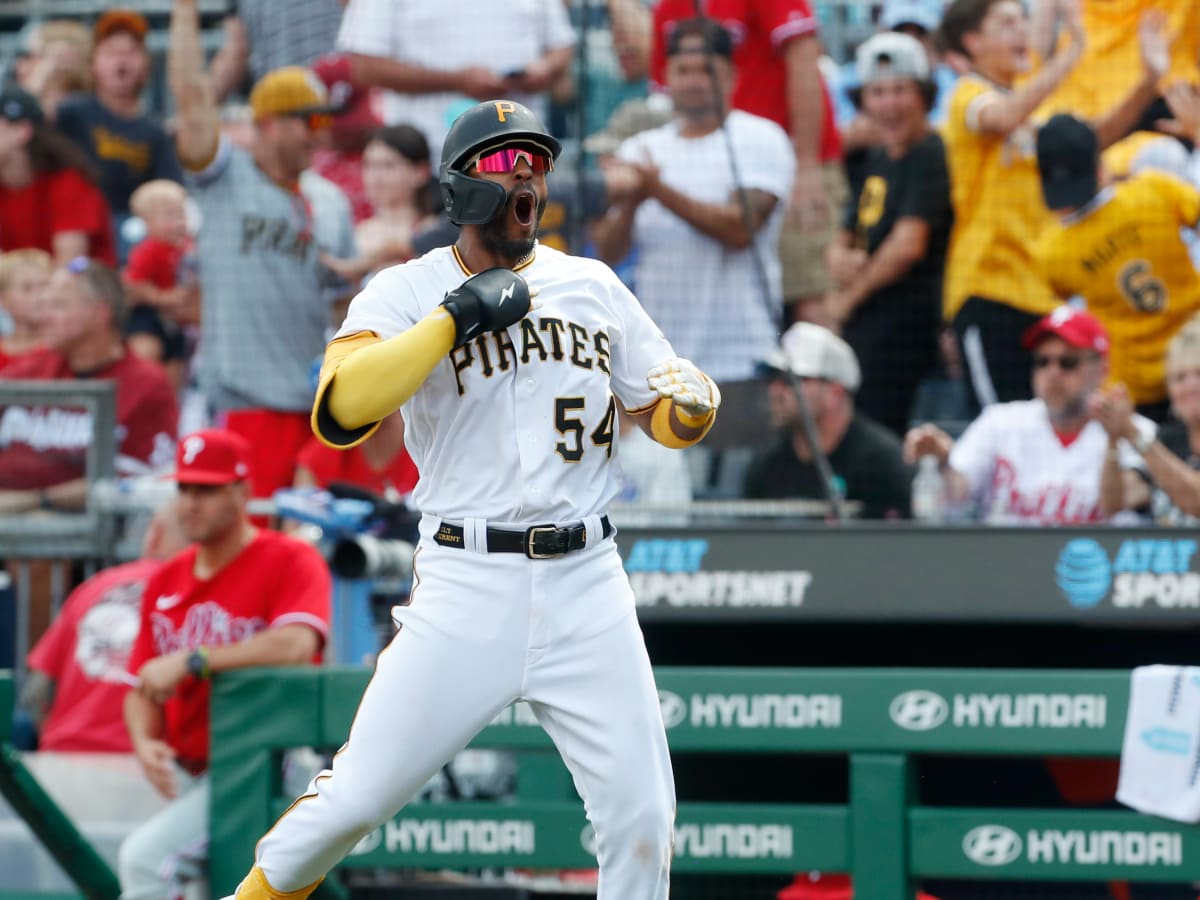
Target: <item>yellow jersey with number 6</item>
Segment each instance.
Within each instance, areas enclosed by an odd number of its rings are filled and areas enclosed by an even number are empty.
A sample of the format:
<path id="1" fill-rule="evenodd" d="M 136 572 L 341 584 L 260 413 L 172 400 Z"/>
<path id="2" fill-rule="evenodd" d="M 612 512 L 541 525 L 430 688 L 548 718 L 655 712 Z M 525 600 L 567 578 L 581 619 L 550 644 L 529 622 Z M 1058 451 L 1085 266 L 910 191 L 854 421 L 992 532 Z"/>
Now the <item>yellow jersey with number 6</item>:
<path id="1" fill-rule="evenodd" d="M 1200 275 L 1193 265 L 1180 232 L 1181 227 L 1194 228 L 1200 219 L 1200 191 L 1183 181 L 1158 171 L 1145 171 L 1104 189 L 1089 205 L 1061 219 L 1042 234 L 1035 253 L 1045 277 L 1059 297 L 1080 296 L 1107 328 L 1112 339 L 1111 380 L 1125 383 L 1136 403 L 1155 403 L 1165 398 L 1164 359 L 1167 344 L 1177 331 L 1200 307 Z"/>

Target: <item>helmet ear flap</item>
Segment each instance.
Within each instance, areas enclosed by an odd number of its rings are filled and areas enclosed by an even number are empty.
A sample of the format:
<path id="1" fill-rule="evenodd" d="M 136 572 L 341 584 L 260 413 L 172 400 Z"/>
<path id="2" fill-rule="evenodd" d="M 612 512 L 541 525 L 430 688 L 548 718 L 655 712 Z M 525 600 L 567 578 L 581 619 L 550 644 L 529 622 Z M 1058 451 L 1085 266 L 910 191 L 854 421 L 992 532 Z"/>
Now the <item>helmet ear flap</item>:
<path id="1" fill-rule="evenodd" d="M 502 209 L 507 199 L 507 192 L 503 186 L 497 183 L 467 175 L 452 169 L 447 169 L 440 180 L 440 186 L 447 215 L 452 223 L 460 225 L 481 225 L 490 222 Z"/>

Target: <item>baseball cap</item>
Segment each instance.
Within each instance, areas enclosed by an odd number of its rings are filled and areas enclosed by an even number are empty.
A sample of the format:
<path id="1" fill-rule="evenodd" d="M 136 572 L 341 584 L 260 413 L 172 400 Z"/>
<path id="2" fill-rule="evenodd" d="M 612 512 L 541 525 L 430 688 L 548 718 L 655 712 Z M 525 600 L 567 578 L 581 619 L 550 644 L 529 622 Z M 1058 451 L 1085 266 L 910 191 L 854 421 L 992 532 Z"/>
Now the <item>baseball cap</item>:
<path id="1" fill-rule="evenodd" d="M 1079 349 L 1090 350 L 1107 357 L 1110 345 L 1110 339 L 1104 326 L 1092 315 L 1084 310 L 1068 305 L 1062 305 L 1028 328 L 1022 337 L 1022 345 L 1029 351 L 1045 336 L 1057 336 L 1070 345 Z"/>
<path id="2" fill-rule="evenodd" d="M 1088 124 L 1068 114 L 1058 114 L 1051 117 L 1037 132 L 1036 151 L 1043 193 L 1047 207 L 1052 210 L 1083 206 L 1094 197 L 1098 189 L 1099 146 L 1096 134 Z"/>
<path id="3" fill-rule="evenodd" d="M 247 440 L 238 434 L 222 429 L 204 429 L 187 435 L 179 441 L 176 451 L 176 468 L 172 476 L 177 483 L 186 484 L 220 485 L 232 483 L 246 479 L 249 475 L 250 446 Z"/>
<path id="4" fill-rule="evenodd" d="M 886 0 L 880 15 L 879 23 L 882 28 L 892 30 L 906 24 L 915 24 L 928 33 L 934 32 L 941 23 L 943 8 L 942 0 Z"/>
<path id="5" fill-rule="evenodd" d="M 759 362 L 759 369 L 765 374 L 789 371 L 798 377 L 822 379 L 840 384 L 850 391 L 857 390 L 861 382 L 861 371 L 855 353 L 848 343 L 828 329 L 811 323 L 801 322 L 792 325 L 781 337 L 781 347 Z"/>
<path id="6" fill-rule="evenodd" d="M 6 120 L 14 123 L 24 121 L 28 121 L 35 125 L 42 124 L 45 118 L 40 104 L 34 96 L 22 90 L 14 88 L 0 93 L 0 115 Z"/>
<path id="7" fill-rule="evenodd" d="M 146 19 L 138 12 L 128 9 L 111 9 L 104 12 L 97 20 L 93 28 L 93 38 L 96 43 L 118 32 L 127 32 L 133 35 L 139 42 L 143 42 L 148 31 L 148 24 Z"/>
<path id="8" fill-rule="evenodd" d="M 924 46 L 914 37 L 898 32 L 883 32 L 873 36 L 862 43 L 856 53 L 856 68 L 860 83 L 864 86 L 878 80 L 890 78 L 908 78 L 920 81 L 927 81 L 931 78 L 929 61 Z"/>
<path id="9" fill-rule="evenodd" d="M 336 112 L 330 101 L 328 92 L 324 84 L 311 69 L 299 66 L 288 66 L 269 71 L 258 80 L 252 89 L 249 101 L 255 120 L 280 115 L 326 115 Z"/>
<path id="10" fill-rule="evenodd" d="M 335 128 L 371 130 L 382 126 L 383 121 L 375 106 L 371 90 L 366 86 L 354 80 L 352 76 L 349 55 L 335 53 L 322 56 L 312 64 L 312 70 L 328 90 L 328 100 L 333 112 Z"/>
<path id="11" fill-rule="evenodd" d="M 653 94 L 645 98 L 632 98 L 623 102 L 612 112 L 603 129 L 586 137 L 583 142 L 583 151 L 595 155 L 614 153 L 623 142 L 634 135 L 670 122 L 672 115 L 670 98 L 663 94 Z"/>

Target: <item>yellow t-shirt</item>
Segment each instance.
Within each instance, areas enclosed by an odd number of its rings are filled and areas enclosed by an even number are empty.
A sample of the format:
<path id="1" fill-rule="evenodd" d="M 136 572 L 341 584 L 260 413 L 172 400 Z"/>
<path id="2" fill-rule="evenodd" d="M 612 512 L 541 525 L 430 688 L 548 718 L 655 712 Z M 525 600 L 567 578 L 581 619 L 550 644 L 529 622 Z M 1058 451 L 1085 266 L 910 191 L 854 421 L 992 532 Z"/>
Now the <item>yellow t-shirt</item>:
<path id="1" fill-rule="evenodd" d="M 1155 403 L 1165 398 L 1164 359 L 1167 343 L 1200 306 L 1200 279 L 1179 232 L 1182 226 L 1194 227 L 1200 219 L 1200 191 L 1175 177 L 1156 171 L 1144 171 L 1103 191 L 1093 203 L 1048 228 L 1036 247 L 1038 262 L 1059 297 L 1081 296 L 1109 331 L 1112 341 L 1111 380 L 1124 382 L 1136 403 Z"/>
<path id="2" fill-rule="evenodd" d="M 981 296 L 1039 316 L 1048 313 L 1056 304 L 1054 296 L 1036 269 L 1032 255 L 1034 240 L 1053 219 L 1043 200 L 1035 153 L 1035 128 L 1027 122 L 1006 137 L 982 134 L 977 131 L 978 113 L 989 97 L 1003 90 L 980 76 L 972 74 L 960 78 L 951 97 L 942 131 L 951 185 L 954 222 L 945 266 L 944 317 L 951 321 L 969 296 Z"/>
<path id="3" fill-rule="evenodd" d="M 1150 9 L 1162 9 L 1167 15 L 1167 32 L 1173 39 L 1170 50 L 1171 66 L 1160 83 L 1160 90 L 1172 81 L 1183 80 L 1194 82 L 1200 80 L 1200 3 L 1190 0 L 1083 0 L 1081 8 L 1086 44 L 1082 57 L 1069 75 L 1037 111 L 1039 118 L 1047 118 L 1054 113 L 1065 112 L 1086 119 L 1096 119 L 1114 108 L 1136 85 L 1143 73 L 1138 37 L 1139 18 Z"/>

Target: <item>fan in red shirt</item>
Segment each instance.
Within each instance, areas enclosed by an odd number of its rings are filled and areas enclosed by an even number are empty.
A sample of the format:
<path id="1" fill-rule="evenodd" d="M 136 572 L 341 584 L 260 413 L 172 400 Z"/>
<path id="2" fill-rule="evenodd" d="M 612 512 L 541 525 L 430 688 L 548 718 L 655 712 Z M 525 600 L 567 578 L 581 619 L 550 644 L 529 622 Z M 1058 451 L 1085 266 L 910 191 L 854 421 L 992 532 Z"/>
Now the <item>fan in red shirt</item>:
<path id="1" fill-rule="evenodd" d="M 195 431 L 179 442 L 176 456 L 177 508 L 183 532 L 194 544 L 165 563 L 147 582 L 143 596 L 140 629 L 127 666 L 139 686 L 126 694 L 124 712 L 135 753 L 152 785 L 172 802 L 128 836 L 118 856 L 122 896 L 170 896 L 178 887 L 176 880 L 202 876 L 205 866 L 195 849 L 205 844 L 208 833 L 208 780 L 200 777 L 209 767 L 210 674 L 252 666 L 297 665 L 319 661 L 331 618 L 331 578 L 323 559 L 313 547 L 281 533 L 254 528 L 247 515 L 251 446 L 241 437 L 223 429 Z"/>
<path id="2" fill-rule="evenodd" d="M 703 0 L 703 15 L 720 22 L 735 38 L 733 61 L 737 72 L 732 101 L 734 108 L 773 120 L 789 133 L 796 153 L 797 169 L 780 244 L 785 304 L 792 306 L 791 319 L 820 318 L 824 295 L 832 288 L 823 254 L 835 234 L 840 211 L 849 191 L 840 164 L 842 143 L 834 121 L 833 106 L 817 63 L 821 54 L 817 20 L 808 0 Z M 660 0 L 655 9 L 649 75 L 660 84 L 665 84 L 666 38 L 676 22 L 697 16 L 697 0 Z"/>
<path id="3" fill-rule="evenodd" d="M 4 380 L 49 380 L 96 379 L 116 381 L 117 471 L 121 475 L 146 474 L 169 464 L 176 434 L 178 413 L 176 400 L 160 365 L 132 357 L 124 345 L 121 329 L 126 302 L 117 272 L 102 264 L 81 258 L 52 276 L 44 296 L 44 335 L 48 348 L 26 355 L 0 371 Z M 86 499 L 86 456 L 93 432 L 91 414 L 81 409 L 11 405 L 0 411 L 0 512 L 14 514 L 44 507 L 59 509 L 83 509 Z"/>
<path id="4" fill-rule="evenodd" d="M 314 486 L 324 488 L 336 483 L 354 485 L 381 497 L 394 501 L 411 492 L 418 481 L 418 471 L 405 449 L 403 422 L 398 412 L 384 419 L 376 433 L 358 446 L 345 450 L 330 448 L 314 437 L 303 448 L 297 460 L 296 487 Z"/>
<path id="5" fill-rule="evenodd" d="M 140 559 L 101 571 L 73 591 L 51 625 L 27 658 L 29 670 L 22 686 L 21 702 L 39 728 L 39 750 L 62 752 L 101 752 L 128 753 L 133 750 L 121 712 L 130 677 L 127 671 L 129 655 L 138 632 L 143 590 L 146 580 L 160 569 L 163 561 L 186 547 L 173 504 L 158 511 L 146 533 Z"/>
<path id="6" fill-rule="evenodd" d="M 49 252 L 60 265 L 78 256 L 92 257 L 112 265 L 117 261 L 110 209 L 95 181 L 92 168 L 83 152 L 47 123 L 36 98 L 18 89 L 0 94 L 0 249 L 38 248 Z"/>

